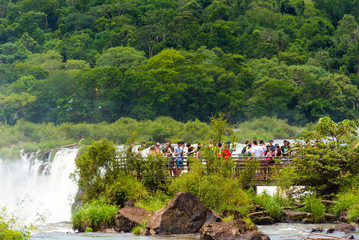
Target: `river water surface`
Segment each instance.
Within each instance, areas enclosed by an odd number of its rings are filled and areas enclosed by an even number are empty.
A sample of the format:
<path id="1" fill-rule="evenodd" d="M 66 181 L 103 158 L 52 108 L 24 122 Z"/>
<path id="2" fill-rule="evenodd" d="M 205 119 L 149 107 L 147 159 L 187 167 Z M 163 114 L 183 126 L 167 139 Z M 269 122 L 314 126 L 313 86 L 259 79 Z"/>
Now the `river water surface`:
<path id="1" fill-rule="evenodd" d="M 116 240 L 132 239 L 141 240 L 190 240 L 196 240 L 200 239 L 199 234 L 179 235 L 157 236 L 136 236 L 132 234 L 106 233 L 74 233 L 71 228 L 70 224 L 61 223 L 57 224 L 48 224 L 40 227 L 36 230 L 31 232 L 32 239 L 55 240 Z M 299 235 L 308 236 L 308 234 L 303 232 L 302 230 L 309 232 L 314 228 L 322 227 L 324 230 L 323 235 L 327 229 L 336 226 L 333 224 L 296 224 L 281 223 L 277 224 L 264 226 L 258 226 L 258 230 L 263 232 L 269 236 L 273 240 L 288 239 L 299 240 Z M 333 234 L 329 236 L 342 237 L 345 235 L 343 232 L 336 232 Z M 353 233 L 354 238 L 359 239 L 359 234 Z M 316 237 L 322 237 L 321 235 Z"/>

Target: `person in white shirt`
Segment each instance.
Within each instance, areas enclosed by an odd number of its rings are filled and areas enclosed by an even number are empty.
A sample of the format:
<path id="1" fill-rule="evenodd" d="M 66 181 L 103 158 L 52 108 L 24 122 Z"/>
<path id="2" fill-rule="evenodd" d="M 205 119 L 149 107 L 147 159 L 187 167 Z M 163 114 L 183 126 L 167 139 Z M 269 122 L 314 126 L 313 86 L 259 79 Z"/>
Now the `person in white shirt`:
<path id="1" fill-rule="evenodd" d="M 258 144 L 256 140 L 254 140 L 253 142 L 252 151 L 250 152 L 254 153 L 251 155 L 256 158 L 264 157 L 263 156 L 263 151 L 262 146 L 258 146 Z"/>

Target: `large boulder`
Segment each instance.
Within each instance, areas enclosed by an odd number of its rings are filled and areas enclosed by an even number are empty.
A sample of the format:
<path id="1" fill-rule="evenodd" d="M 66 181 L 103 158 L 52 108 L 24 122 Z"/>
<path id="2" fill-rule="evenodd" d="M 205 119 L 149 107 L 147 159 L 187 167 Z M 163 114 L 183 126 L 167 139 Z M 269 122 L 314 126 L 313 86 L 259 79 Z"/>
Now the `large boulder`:
<path id="1" fill-rule="evenodd" d="M 191 193 L 187 192 L 179 192 L 173 200 L 169 202 L 167 206 L 153 213 L 147 223 L 147 228 L 152 229 L 158 234 L 180 234 L 197 233 L 204 224 L 209 223 L 217 222 L 221 221 L 220 216 L 214 211 L 205 206 L 196 196 Z"/>
<path id="2" fill-rule="evenodd" d="M 209 224 L 205 224 L 200 230 L 200 240 L 233 240 L 237 239 L 246 240 L 271 240 L 268 236 L 261 232 L 258 232 L 255 226 L 250 229 L 247 228 L 246 222 L 239 220 L 235 221 L 225 222 L 217 222 Z"/>
<path id="3" fill-rule="evenodd" d="M 348 233 L 353 232 L 357 229 L 352 225 L 347 223 L 341 223 L 343 224 L 339 224 L 334 227 L 334 231 L 341 231 L 347 234 Z"/>
<path id="4" fill-rule="evenodd" d="M 126 207 L 126 208 L 119 209 L 116 216 L 115 225 L 116 225 L 115 230 L 119 232 L 130 232 L 133 228 L 138 226 L 142 224 L 143 221 L 146 221 L 149 216 L 152 212 L 149 211 L 139 207 Z"/>

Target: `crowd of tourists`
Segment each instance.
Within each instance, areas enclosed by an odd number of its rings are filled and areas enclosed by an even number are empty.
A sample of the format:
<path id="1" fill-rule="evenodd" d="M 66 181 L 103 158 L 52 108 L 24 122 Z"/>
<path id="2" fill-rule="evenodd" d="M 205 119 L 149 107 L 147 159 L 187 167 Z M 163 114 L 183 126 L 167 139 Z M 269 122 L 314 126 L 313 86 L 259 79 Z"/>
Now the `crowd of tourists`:
<path id="1" fill-rule="evenodd" d="M 259 158 L 269 158 L 283 156 L 287 156 L 291 154 L 291 149 L 290 142 L 286 140 L 283 141 L 283 145 L 275 144 L 273 140 L 270 140 L 267 144 L 261 139 L 258 143 L 257 139 L 252 141 L 246 141 L 244 146 L 238 155 Z M 174 158 L 175 161 L 183 161 L 183 157 L 201 157 L 201 145 L 199 142 L 195 147 L 190 143 L 186 143 L 182 141 L 178 142 L 175 147 L 173 147 L 171 141 L 167 141 L 165 146 L 163 146 L 158 142 L 150 147 L 147 155 L 152 154 L 161 154 L 169 158 Z M 236 150 L 235 145 L 232 145 L 230 141 L 223 143 L 214 141 L 210 141 L 208 144 L 209 149 L 217 150 L 212 152 L 218 152 L 218 157 L 223 157 L 226 161 Z M 145 149 L 143 145 L 141 148 L 139 148 L 138 154 Z"/>

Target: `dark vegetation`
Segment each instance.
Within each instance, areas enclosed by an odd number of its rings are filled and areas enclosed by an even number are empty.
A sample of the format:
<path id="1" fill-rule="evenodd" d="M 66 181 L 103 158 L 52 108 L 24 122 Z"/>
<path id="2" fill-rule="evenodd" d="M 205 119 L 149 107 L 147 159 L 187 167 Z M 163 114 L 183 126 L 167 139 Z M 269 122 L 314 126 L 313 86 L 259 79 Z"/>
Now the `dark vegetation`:
<path id="1" fill-rule="evenodd" d="M 209 116 L 224 112 L 231 124 L 265 116 L 275 116 L 298 125 L 317 121 L 320 117 L 330 116 L 334 121 L 357 118 L 359 54 L 357 1 L 283 0 L 91 0 L 1 0 L 0 5 L 0 118 L 3 123 L 14 124 L 21 118 L 34 123 L 51 122 L 58 124 L 66 122 L 79 123 L 115 122 L 122 117 L 130 117 L 137 120 L 150 119 L 160 116 L 169 116 L 178 121 L 198 120 L 207 122 Z"/>

